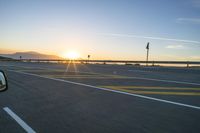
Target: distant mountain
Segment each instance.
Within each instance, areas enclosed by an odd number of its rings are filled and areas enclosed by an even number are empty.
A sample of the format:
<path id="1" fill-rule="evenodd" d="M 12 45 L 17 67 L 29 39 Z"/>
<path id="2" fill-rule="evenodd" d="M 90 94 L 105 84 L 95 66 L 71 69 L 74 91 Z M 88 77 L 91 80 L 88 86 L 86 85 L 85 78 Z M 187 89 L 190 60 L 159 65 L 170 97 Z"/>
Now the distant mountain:
<path id="1" fill-rule="evenodd" d="M 20 55 L 22 59 L 61 59 L 61 57 L 55 55 L 51 55 L 43 54 L 37 52 L 31 51 L 27 51 L 29 52 L 17 52 L 13 54 L 0 54 L 0 56 L 10 58 L 16 59 L 20 59 Z"/>
<path id="2" fill-rule="evenodd" d="M 12 58 L 11 58 L 0 56 L 0 60 L 12 60 Z"/>

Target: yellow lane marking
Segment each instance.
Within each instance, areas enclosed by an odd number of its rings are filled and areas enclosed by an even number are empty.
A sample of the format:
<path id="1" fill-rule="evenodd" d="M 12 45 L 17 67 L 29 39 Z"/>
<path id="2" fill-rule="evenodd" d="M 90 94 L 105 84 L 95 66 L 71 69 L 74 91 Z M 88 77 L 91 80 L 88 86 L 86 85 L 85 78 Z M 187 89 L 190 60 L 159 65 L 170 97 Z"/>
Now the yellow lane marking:
<path id="1" fill-rule="evenodd" d="M 112 76 L 116 76 L 114 75 L 109 75 L 96 73 L 92 73 L 78 72 L 72 71 L 58 70 L 49 70 L 45 69 L 43 70 L 39 70 L 35 69 L 37 70 L 19 70 L 19 71 L 31 73 L 32 72 L 63 72 L 63 74 L 72 73 L 77 74 L 81 74 L 94 75 L 101 75 Z"/>
<path id="2" fill-rule="evenodd" d="M 33 70 L 28 69 L 30 70 L 26 69 L 28 70 L 19 70 L 21 71 L 28 72 L 32 73 L 31 72 L 39 71 L 38 72 L 42 71 L 40 72 L 56 72 L 71 73 L 75 73 L 79 74 L 77 73 L 84 74 L 99 75 L 114 76 L 120 76 L 122 78 L 132 78 L 130 77 L 124 76 L 112 74 L 106 74 L 91 72 L 84 72 L 76 71 L 78 72 L 74 71 L 65 71 L 64 69 L 60 70 L 56 69 L 53 70 L 49 69 L 34 69 L 33 67 Z"/>
<path id="3" fill-rule="evenodd" d="M 113 79 L 111 78 L 115 79 L 117 78 L 118 79 L 126 79 L 130 77 L 117 75 L 109 74 L 103 74 L 91 72 L 83 72 L 69 71 L 67 72 L 63 70 L 57 70 L 41 69 L 34 69 L 36 70 L 32 69 L 34 70 L 19 70 L 19 71 L 31 73 L 32 72 L 41 72 L 41 75 L 49 77 L 60 78 L 60 77 L 69 78 L 89 78 L 93 77 L 91 78 L 101 79 L 105 78 L 106 79 Z M 47 74 L 44 72 L 62 72 L 64 73 L 57 75 L 59 74 Z"/>
<path id="4" fill-rule="evenodd" d="M 27 69 L 25 70 L 19 70 L 17 71 L 26 72 L 54 72 L 49 70 L 44 70 L 32 69 Z"/>
<path id="5" fill-rule="evenodd" d="M 53 75 L 45 74 L 40 74 L 44 76 L 58 77 L 97 77 L 97 75 L 77 75 L 79 74 L 75 75 L 77 74 L 71 75 L 65 74 L 61 75 L 63 74 L 59 75 L 57 75 L 51 74 Z M 103 77 L 102 75 L 101 77 Z"/>
<path id="6" fill-rule="evenodd" d="M 115 89 L 113 88 L 117 88 L 121 89 L 119 88 L 124 89 L 146 89 L 161 90 L 199 90 L 200 92 L 200 88 L 192 88 L 178 87 L 172 87 L 168 86 L 170 87 L 165 87 L 151 86 L 100 86 L 106 88 L 110 88 Z"/>
<path id="7" fill-rule="evenodd" d="M 19 71 L 28 72 L 65 72 L 65 70 L 60 71 L 62 70 L 55 70 L 51 71 L 53 70 L 43 69 L 39 69 L 35 68 L 37 69 L 31 68 L 33 69 L 29 68 L 31 69 L 22 69 Z"/>
<path id="8" fill-rule="evenodd" d="M 49 77 L 60 78 L 58 77 L 71 78 L 107 78 L 111 79 L 113 78 L 117 78 L 122 79 L 120 78 L 125 78 L 127 77 L 112 75 L 108 75 L 104 74 L 106 75 L 103 74 L 99 75 L 100 74 L 96 75 L 98 74 L 92 74 L 78 73 L 70 72 L 66 73 L 64 72 L 61 74 L 53 74 L 43 73 L 39 74 L 41 75 Z M 30 71 L 25 71 L 30 73 L 32 72 Z M 40 71 L 43 72 L 45 71 Z M 52 70 L 51 72 L 53 72 Z"/>
<path id="9" fill-rule="evenodd" d="M 56 72 L 70 73 L 85 74 L 95 75 L 104 76 L 108 76 L 116 78 L 127 79 L 132 79 L 132 77 L 125 76 L 113 74 L 107 74 L 92 72 L 82 72 L 76 71 L 78 72 L 74 71 L 68 71 L 66 72 L 65 69 L 60 70 L 58 69 L 49 69 L 45 68 L 41 69 L 36 68 L 35 70 L 34 67 L 31 71 L 30 69 L 28 70 L 29 69 L 23 70 L 19 70 L 21 71 L 30 73 L 33 72 L 41 72 L 39 71 L 44 72 Z"/>
<path id="10" fill-rule="evenodd" d="M 86 72 L 74 71 L 67 71 L 64 69 L 60 70 L 54 69 L 55 70 L 49 69 L 41 69 L 35 68 L 37 69 L 31 68 L 33 69 L 24 69 L 26 70 L 22 69 L 20 70 L 23 71 L 31 71 L 29 72 L 34 71 L 48 72 L 58 72 L 71 73 L 82 73 L 93 74 L 100 75 L 102 74 L 90 72 Z"/>
<path id="11" fill-rule="evenodd" d="M 121 78 L 119 77 L 113 77 L 99 76 L 79 76 L 81 75 L 74 76 L 76 75 L 71 76 L 59 75 L 60 76 L 50 75 L 43 75 L 43 76 L 57 78 L 74 78 L 87 79 L 110 79 Z"/>
<path id="12" fill-rule="evenodd" d="M 195 96 L 200 96 L 200 93 L 198 92 L 161 92 L 147 91 L 139 91 L 127 90 L 123 90 L 122 88 L 122 91 L 125 91 L 138 94 L 150 94 L 165 95 L 180 95 Z"/>
<path id="13" fill-rule="evenodd" d="M 168 92 L 162 91 L 158 91 L 160 90 L 155 91 L 143 90 L 128 90 L 130 89 L 129 87 L 125 88 L 123 88 L 116 86 L 110 86 L 112 87 L 106 86 L 100 86 L 98 87 L 102 87 L 110 89 L 122 91 L 136 94 L 145 94 L 160 95 L 178 95 L 193 96 L 200 96 L 200 92 L 175 92 L 169 91 L 171 92 L 166 91 Z M 198 89 L 200 88 L 187 88 L 188 90 L 190 89 L 195 89 L 193 90 Z M 181 89 L 182 88 L 178 89 L 181 90 Z M 163 86 L 162 88 L 164 88 Z"/>

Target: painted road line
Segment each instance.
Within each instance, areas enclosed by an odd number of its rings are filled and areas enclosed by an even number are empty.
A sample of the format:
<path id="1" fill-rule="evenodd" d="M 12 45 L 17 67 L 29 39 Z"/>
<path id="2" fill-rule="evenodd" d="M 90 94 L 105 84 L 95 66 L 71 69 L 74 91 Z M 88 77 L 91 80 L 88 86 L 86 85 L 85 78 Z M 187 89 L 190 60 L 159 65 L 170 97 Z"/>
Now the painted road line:
<path id="1" fill-rule="evenodd" d="M 28 133 L 37 133 L 28 125 L 18 116 L 10 109 L 8 107 L 4 107 L 3 110 L 7 112 L 21 127 Z"/>
<path id="2" fill-rule="evenodd" d="M 60 78 L 73 79 L 122 79 L 119 77 L 120 78 L 116 77 L 54 77 L 56 78 Z"/>
<path id="3" fill-rule="evenodd" d="M 189 82 L 181 81 L 175 81 L 171 80 L 159 79 L 149 78 L 135 77 L 130 76 L 129 78 L 129 76 L 117 75 L 112 75 L 115 76 L 119 76 L 123 77 L 127 79 L 139 79 L 143 80 L 156 81 L 160 82 L 173 83 L 181 84 L 192 85 L 200 86 L 200 83 Z M 95 73 L 91 72 L 94 74 L 98 74 L 102 75 L 103 74 L 97 73 Z M 82 73 L 91 73 L 89 72 L 79 72 Z"/>
<path id="4" fill-rule="evenodd" d="M 182 84 L 193 85 L 200 86 L 200 83 L 189 82 L 181 81 L 175 81 L 171 80 L 159 79 L 149 78 L 135 77 L 130 77 L 121 75 L 112 75 L 115 76 L 120 76 L 125 78 L 126 77 L 126 79 L 139 79 L 153 81 L 163 82 L 172 83 Z M 103 75 L 101 73 L 87 72 L 73 71 L 69 71 L 71 72 L 86 73 L 90 74 L 94 74 Z M 57 71 L 61 71 L 57 69 L 52 69 L 39 67 L 37 67 L 35 68 L 46 70 Z M 28 67 L 31 68 L 33 67 Z"/>
<path id="5" fill-rule="evenodd" d="M 95 76 L 96 77 L 98 75 L 78 75 L 80 74 L 74 75 L 62 74 L 58 75 L 60 74 L 39 74 L 45 76 L 59 77 L 91 77 Z M 30 71 L 30 73 L 31 73 L 31 72 Z"/>
<path id="6" fill-rule="evenodd" d="M 66 72 L 66 70 L 64 68 L 63 70 L 57 69 L 48 68 L 38 67 L 30 67 L 18 66 L 20 67 L 24 68 L 22 67 L 27 68 L 36 69 L 40 69 L 46 71 L 46 70 L 51 71 L 65 72 Z M 88 72 L 74 71 L 67 71 L 68 72 L 73 72 L 80 73 L 93 74 L 100 75 L 104 75 L 104 74 L 92 72 Z M 119 74 L 118 76 L 120 76 Z M 22 71 L 23 71 L 23 70 L 22 69 Z"/>
<path id="7" fill-rule="evenodd" d="M 162 82 L 173 83 L 182 84 L 193 85 L 200 86 L 200 83 L 187 82 L 183 81 L 179 81 L 167 80 L 159 79 L 149 78 L 135 77 L 129 77 L 129 79 L 139 79 L 144 80 L 155 81 Z"/>
<path id="8" fill-rule="evenodd" d="M 148 78 L 136 77 L 132 77 L 120 75 L 112 75 L 115 76 L 121 76 L 123 79 L 123 77 L 127 79 L 139 79 L 143 80 L 156 81 L 160 82 L 173 83 L 180 84 L 193 85 L 200 86 L 200 83 L 189 82 L 181 81 L 176 81 L 170 80 L 160 79 Z M 84 73 L 92 74 L 105 75 L 103 74 L 91 72 L 87 72 L 73 71 L 69 71 L 71 72 L 75 72 Z M 50 70 L 58 70 L 56 69 L 47 69 Z"/>
<path id="9" fill-rule="evenodd" d="M 61 77 L 70 78 L 94 78 L 99 79 L 103 78 L 108 79 L 113 78 L 122 79 L 126 79 L 130 77 L 125 76 L 115 75 L 105 74 L 91 73 L 75 71 L 71 71 L 67 72 L 62 71 L 58 70 L 60 71 L 53 70 L 49 71 L 50 70 L 39 70 L 39 71 L 37 70 L 18 70 L 21 72 L 25 72 L 30 73 L 35 72 L 39 72 L 41 71 L 43 73 L 39 75 L 41 75 L 49 77 L 53 77 L 57 78 Z M 49 72 L 63 72 L 63 73 L 59 75 L 57 74 L 58 75 L 52 74 L 45 74 Z M 73 73 L 74 73 L 74 75 L 70 74 Z"/>
<path id="10" fill-rule="evenodd" d="M 39 75 L 48 76 L 56 76 L 60 77 L 58 76 L 72 77 L 95 77 L 99 76 L 100 77 L 99 75 L 90 75 L 76 74 L 71 75 L 73 74 L 41 74 Z M 100 76 L 103 77 L 112 77 L 110 76 Z M 30 73 L 31 73 L 31 72 L 30 71 Z"/>
<path id="11" fill-rule="evenodd" d="M 189 91 L 192 90 L 190 91 L 195 90 L 200 91 L 200 88 L 192 88 L 178 87 L 172 87 L 168 86 L 170 87 L 165 87 L 151 86 L 98 86 L 100 87 L 111 88 L 112 89 L 116 88 L 127 89 L 145 89 L 149 90 L 147 89 L 158 90 L 187 90 Z"/>
<path id="12" fill-rule="evenodd" d="M 200 83 L 187 82 L 183 81 L 177 81 L 169 80 L 159 79 L 149 78 L 135 77 L 131 77 L 119 75 L 111 75 L 114 76 L 118 76 L 122 79 L 137 79 L 144 80 L 153 81 L 162 82 L 171 83 L 182 84 L 191 85 L 200 86 Z M 78 72 L 81 73 L 89 73 L 91 72 Z M 91 73 L 93 74 L 99 74 L 97 73 Z M 102 75 L 104 74 L 100 74 L 98 75 Z"/>
<path id="13" fill-rule="evenodd" d="M 165 92 L 151 91 L 141 91 L 129 90 L 127 91 L 132 93 L 136 94 L 134 93 L 139 94 L 146 94 L 161 95 L 177 95 L 192 96 L 200 96 L 200 93 L 198 92 Z"/>
<path id="14" fill-rule="evenodd" d="M 72 76 L 58 75 L 60 76 L 48 75 L 42 75 L 42 76 L 54 78 L 64 78 L 68 79 L 66 78 L 71 79 L 121 79 L 121 77 L 114 76 L 112 77 L 106 76 L 108 77 L 104 76 L 77 76 L 79 75 L 75 76 L 77 75 Z"/>
<path id="15" fill-rule="evenodd" d="M 149 78 L 135 77 L 131 77 L 119 75 L 115 75 L 115 76 L 119 76 L 126 77 L 129 79 L 139 79 L 153 81 L 163 82 L 172 83 L 182 84 L 193 85 L 200 86 L 200 83 L 189 82 L 181 81 L 175 81 L 171 80 L 159 79 Z M 97 74 L 101 75 L 103 74 L 91 72 L 87 72 L 73 71 L 69 71 L 72 72 L 86 73 L 91 74 Z M 55 71 L 59 69 L 53 69 L 38 67 L 35 68 L 41 69 Z M 32 68 L 34 67 L 30 67 L 28 68 Z"/>
<path id="16" fill-rule="evenodd" d="M 37 70 L 32 70 L 28 69 L 30 70 L 18 70 L 24 72 L 30 72 L 28 73 L 35 72 L 41 72 L 45 73 L 52 72 L 63 72 L 63 74 L 68 74 L 68 73 L 72 74 L 71 73 L 77 74 L 81 74 L 84 75 L 82 74 L 86 75 L 84 74 L 91 75 L 106 75 L 104 74 L 92 73 L 88 73 L 77 71 L 67 71 L 63 70 L 51 69 L 45 69 L 41 70 L 43 69 Z"/>
<path id="17" fill-rule="evenodd" d="M 154 91 L 148 91 L 134 90 L 120 89 L 113 89 L 116 90 L 132 93 L 135 94 L 143 94 L 158 95 L 176 95 L 191 96 L 200 96 L 200 93 L 198 92 L 168 92 Z"/>
<path id="18" fill-rule="evenodd" d="M 200 96 L 200 92 L 194 92 L 190 91 L 186 92 L 182 91 L 180 87 L 178 90 L 180 91 L 166 91 L 167 90 L 176 90 L 174 89 L 166 89 L 168 88 L 160 89 L 158 88 L 154 89 L 153 87 L 147 88 L 143 88 L 140 86 L 141 87 L 131 86 L 98 86 L 100 87 L 109 88 L 115 90 L 123 91 L 136 94 L 145 94 L 160 95 L 176 95 L 191 96 Z M 133 90 L 135 89 L 142 89 L 140 90 Z M 200 91 L 200 89 L 198 88 L 194 88 L 197 89 Z M 151 89 L 153 90 L 148 90 Z M 164 90 L 165 90 L 165 91 L 161 91 Z M 184 90 L 186 90 L 185 88 Z M 187 89 L 188 91 L 188 88 Z"/>
<path id="19" fill-rule="evenodd" d="M 91 85 L 81 83 L 65 80 L 52 78 L 48 78 L 43 76 L 38 75 L 29 73 L 21 72 L 11 70 L 7 70 L 10 71 L 22 74 L 34 76 L 42 78 L 45 78 L 53 80 L 58 81 L 69 83 L 71 84 L 83 86 L 97 89 L 107 91 L 116 93 L 123 94 L 127 95 L 141 98 L 151 100 L 157 101 L 165 103 L 167 103 L 180 106 L 184 107 L 193 108 L 191 109 L 196 109 L 200 110 L 200 107 L 198 106 L 191 105 L 182 103 L 176 102 L 171 101 L 157 98 L 147 96 L 136 94 L 134 94 L 126 92 L 115 90 L 110 89 L 106 88 L 99 87 Z"/>

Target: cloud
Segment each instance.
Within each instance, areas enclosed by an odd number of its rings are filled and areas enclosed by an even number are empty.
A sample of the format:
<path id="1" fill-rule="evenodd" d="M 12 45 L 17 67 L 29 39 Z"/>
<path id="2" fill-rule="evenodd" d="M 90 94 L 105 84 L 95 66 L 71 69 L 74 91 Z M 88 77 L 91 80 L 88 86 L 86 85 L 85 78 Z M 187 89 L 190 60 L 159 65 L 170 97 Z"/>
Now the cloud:
<path id="1" fill-rule="evenodd" d="M 171 49 L 185 49 L 186 47 L 182 45 L 169 45 L 167 46 L 166 47 L 166 48 Z"/>
<path id="2" fill-rule="evenodd" d="M 200 18 L 177 18 L 176 21 L 178 23 L 182 23 L 195 24 L 200 24 Z"/>
<path id="3" fill-rule="evenodd" d="M 178 39 L 170 38 L 155 37 L 147 36 L 142 36 L 136 35 L 124 34 L 120 34 L 106 33 L 102 33 L 98 35 L 112 36 L 121 37 L 126 37 L 141 38 L 145 39 L 158 40 L 169 41 L 178 42 L 191 43 L 200 44 L 200 42 L 199 41 L 189 40 Z"/>

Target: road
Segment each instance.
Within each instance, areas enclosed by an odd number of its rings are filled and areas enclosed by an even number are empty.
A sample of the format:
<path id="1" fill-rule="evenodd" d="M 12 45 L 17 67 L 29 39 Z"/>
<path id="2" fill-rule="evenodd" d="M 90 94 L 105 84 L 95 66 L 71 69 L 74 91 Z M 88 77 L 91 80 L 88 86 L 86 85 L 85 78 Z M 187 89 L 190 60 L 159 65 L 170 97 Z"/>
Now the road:
<path id="1" fill-rule="evenodd" d="M 129 133 L 136 132 L 143 133 L 155 132 L 170 133 L 178 133 L 176 132 L 186 133 L 190 132 L 197 133 L 200 131 L 200 69 L 160 67 L 139 67 L 120 65 L 80 64 L 63 64 L 41 63 L 4 62 L 0 62 L 0 69 L 5 70 L 8 77 L 9 89 L 5 92 L 0 93 L 0 133 L 15 133 L 33 132 L 42 133 L 52 133 L 56 132 L 61 133 L 78 133 Z M 16 114 L 13 117 L 12 113 Z"/>

